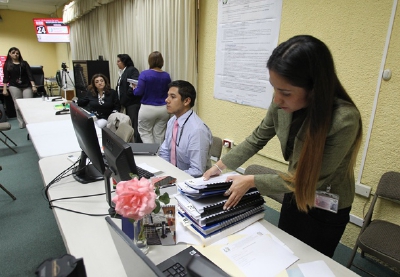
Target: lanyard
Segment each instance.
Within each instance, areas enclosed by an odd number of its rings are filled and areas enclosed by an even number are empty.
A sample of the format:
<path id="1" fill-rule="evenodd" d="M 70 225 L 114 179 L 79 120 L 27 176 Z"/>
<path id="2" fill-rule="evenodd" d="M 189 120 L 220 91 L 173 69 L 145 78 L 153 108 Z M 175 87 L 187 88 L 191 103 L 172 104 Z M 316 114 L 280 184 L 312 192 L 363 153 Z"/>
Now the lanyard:
<path id="1" fill-rule="evenodd" d="M 175 142 L 177 147 L 179 147 L 180 142 L 183 132 L 185 125 L 186 124 L 188 120 L 191 116 L 193 113 L 193 109 L 191 113 L 184 122 L 182 126 L 178 141 L 176 142 Z"/>

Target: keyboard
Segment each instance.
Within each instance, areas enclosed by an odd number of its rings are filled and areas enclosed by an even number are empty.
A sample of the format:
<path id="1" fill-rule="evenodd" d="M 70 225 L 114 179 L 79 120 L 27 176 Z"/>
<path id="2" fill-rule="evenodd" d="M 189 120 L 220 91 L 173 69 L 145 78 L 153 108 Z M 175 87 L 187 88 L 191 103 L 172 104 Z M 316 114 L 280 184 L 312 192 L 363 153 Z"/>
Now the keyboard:
<path id="1" fill-rule="evenodd" d="M 138 175 L 138 179 L 141 179 L 143 177 L 147 179 L 149 179 L 154 176 L 155 176 L 154 174 L 138 166 L 137 167 Z"/>
<path id="2" fill-rule="evenodd" d="M 187 276 L 187 273 L 185 268 L 179 263 L 176 263 L 167 269 L 163 271 L 164 275 L 168 277 L 176 277 Z"/>

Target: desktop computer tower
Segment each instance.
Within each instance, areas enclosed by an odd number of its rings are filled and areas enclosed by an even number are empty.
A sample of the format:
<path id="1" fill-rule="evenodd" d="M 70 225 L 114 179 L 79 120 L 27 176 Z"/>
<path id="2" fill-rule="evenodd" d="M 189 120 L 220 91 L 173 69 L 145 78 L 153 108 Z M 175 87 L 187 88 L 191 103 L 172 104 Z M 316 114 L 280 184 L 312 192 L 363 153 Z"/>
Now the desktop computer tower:
<path id="1" fill-rule="evenodd" d="M 86 96 L 88 92 L 88 87 L 90 84 L 93 75 L 100 73 L 103 74 L 110 80 L 109 65 L 109 61 L 93 60 L 74 60 L 73 63 L 73 68 L 75 84 L 76 97 L 80 98 Z"/>

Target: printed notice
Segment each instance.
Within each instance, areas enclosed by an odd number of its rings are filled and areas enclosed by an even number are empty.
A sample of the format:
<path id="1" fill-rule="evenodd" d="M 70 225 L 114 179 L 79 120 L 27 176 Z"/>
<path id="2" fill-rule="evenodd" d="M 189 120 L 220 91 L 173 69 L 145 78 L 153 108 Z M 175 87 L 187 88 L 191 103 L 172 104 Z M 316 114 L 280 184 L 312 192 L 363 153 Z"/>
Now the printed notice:
<path id="1" fill-rule="evenodd" d="M 219 0 L 218 13 L 218 20 L 214 96 L 215 98 L 241 104 L 263 108 L 267 108 L 272 100 L 273 90 L 269 82 L 269 76 L 266 66 L 268 59 L 278 42 L 282 5 L 282 0 L 256 0 L 252 1 L 240 0 Z"/>

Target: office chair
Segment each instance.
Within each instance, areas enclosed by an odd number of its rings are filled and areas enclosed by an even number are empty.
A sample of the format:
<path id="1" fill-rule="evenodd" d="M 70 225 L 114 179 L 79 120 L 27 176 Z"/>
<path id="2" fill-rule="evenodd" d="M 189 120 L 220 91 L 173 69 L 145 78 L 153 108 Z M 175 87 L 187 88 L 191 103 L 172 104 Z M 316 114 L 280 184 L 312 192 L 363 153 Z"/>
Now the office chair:
<path id="1" fill-rule="evenodd" d="M 126 142 L 130 143 L 134 143 L 134 130 L 132 126 L 126 123 L 120 123 L 118 129 L 114 133 Z"/>
<path id="2" fill-rule="evenodd" d="M 11 129 L 11 124 L 8 122 L 4 122 L 0 123 L 0 133 L 5 137 L 3 138 L 0 137 L 0 141 L 1 141 L 10 149 L 14 152 L 17 153 L 17 151 L 11 146 L 7 143 L 8 140 L 14 144 L 14 146 L 17 146 L 17 144 L 10 138 L 5 134 L 4 135 L 3 131 L 7 131 Z"/>
<path id="3" fill-rule="evenodd" d="M 31 66 L 31 72 L 34 79 L 35 84 L 37 89 L 37 96 L 39 96 L 46 95 L 46 91 L 44 85 L 44 75 L 43 66 Z"/>
<path id="4" fill-rule="evenodd" d="M 361 257 L 365 257 L 365 253 L 373 256 L 384 262 L 390 266 L 400 269 L 400 226 L 386 220 L 378 219 L 380 214 L 374 212 L 375 206 L 379 197 L 381 199 L 379 204 L 380 207 L 390 203 L 383 200 L 384 199 L 397 204 L 389 207 L 391 208 L 400 207 L 400 173 L 391 171 L 383 174 L 378 184 L 377 189 L 371 203 L 368 211 L 364 219 L 364 222 L 347 266 L 349 269 L 352 265 L 366 272 L 364 269 L 360 268 L 353 264 L 353 261 L 359 247 L 361 250 Z M 372 218 L 374 214 L 374 220 Z"/>
<path id="5" fill-rule="evenodd" d="M 245 169 L 244 175 L 248 175 L 265 174 L 277 174 L 277 171 L 267 167 L 255 164 L 252 164 Z M 280 193 L 282 194 L 276 194 L 266 195 L 269 197 L 282 204 L 284 195 L 284 193 Z"/>
<path id="6" fill-rule="evenodd" d="M 213 135 L 212 140 L 213 138 L 209 153 L 210 155 L 210 159 L 214 158 L 215 159 L 218 161 L 220 159 L 222 151 L 222 143 L 223 143 L 221 138 L 214 136 Z M 208 170 L 212 165 L 211 160 L 209 160 L 207 161 L 206 170 Z"/>
<path id="7" fill-rule="evenodd" d="M 210 155 L 218 160 L 220 159 L 222 151 L 222 139 L 218 137 L 214 136 L 213 137 L 213 141 L 210 150 Z"/>
<path id="8" fill-rule="evenodd" d="M 16 197 L 11 193 L 1 184 L 0 183 L 0 188 L 4 191 L 14 200 L 16 200 Z M 2 170 L 2 166 L 0 166 L 0 171 Z"/>

